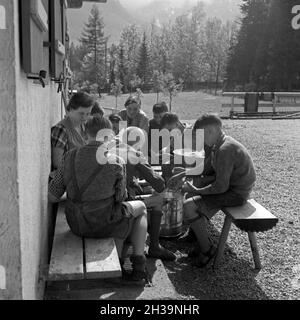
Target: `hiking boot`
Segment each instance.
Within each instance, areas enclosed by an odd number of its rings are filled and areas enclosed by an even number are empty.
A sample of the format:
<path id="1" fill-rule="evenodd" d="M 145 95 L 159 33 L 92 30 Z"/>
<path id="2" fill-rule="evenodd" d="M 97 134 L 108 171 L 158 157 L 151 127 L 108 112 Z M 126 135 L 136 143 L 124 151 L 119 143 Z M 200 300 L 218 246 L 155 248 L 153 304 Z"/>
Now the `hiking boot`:
<path id="1" fill-rule="evenodd" d="M 201 252 L 200 248 L 198 244 L 195 245 L 195 246 L 188 251 L 188 257 L 190 258 L 194 258 L 198 256 Z"/>
<path id="2" fill-rule="evenodd" d="M 146 279 L 147 281 L 146 266 L 146 257 L 143 255 L 138 255 L 140 256 L 134 255 L 133 254 L 130 258 L 131 264 L 132 262 L 132 267 L 133 271 L 130 273 L 123 272 L 123 278 L 128 281 L 145 283 Z"/>
<path id="3" fill-rule="evenodd" d="M 194 258 L 192 262 L 192 266 L 196 266 L 197 267 L 202 268 L 206 267 L 209 263 L 215 256 L 217 249 L 215 246 L 211 245 L 210 249 L 205 253 L 200 252 L 197 257 Z"/>
<path id="4" fill-rule="evenodd" d="M 192 243 L 196 242 L 197 240 L 196 236 L 194 232 L 190 227 L 185 233 L 185 234 L 180 237 L 179 237 L 177 241 L 181 242 L 185 242 Z"/>
<path id="5" fill-rule="evenodd" d="M 164 261 L 172 261 L 176 260 L 176 255 L 172 252 L 165 248 L 161 246 L 157 247 L 159 248 L 149 248 L 147 257 L 148 256 L 150 258 L 160 259 Z"/>
<path id="6" fill-rule="evenodd" d="M 166 261 L 173 261 L 177 258 L 176 257 L 172 252 L 163 247 L 159 244 L 160 229 L 162 216 L 162 211 L 157 210 L 153 210 L 150 215 L 149 233 L 150 243 L 148 252 L 148 256 L 149 258 L 153 258 L 160 259 Z"/>

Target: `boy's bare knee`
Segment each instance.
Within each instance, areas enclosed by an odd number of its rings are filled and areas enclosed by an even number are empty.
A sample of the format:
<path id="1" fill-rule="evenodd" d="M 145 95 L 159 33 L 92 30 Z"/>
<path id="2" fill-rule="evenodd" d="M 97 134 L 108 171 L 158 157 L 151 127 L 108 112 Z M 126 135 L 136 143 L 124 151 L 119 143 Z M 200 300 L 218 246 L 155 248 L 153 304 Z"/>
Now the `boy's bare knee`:
<path id="1" fill-rule="evenodd" d="M 147 216 L 147 210 L 146 206 L 143 201 L 134 201 L 129 203 L 131 204 L 131 205 L 135 213 L 135 216 Z"/>
<path id="2" fill-rule="evenodd" d="M 146 217 L 147 217 L 147 211 L 148 213 L 147 208 L 144 202 L 141 201 L 141 208 L 140 206 L 141 214 Z"/>
<path id="3" fill-rule="evenodd" d="M 139 227 L 143 230 L 147 231 L 148 225 L 148 221 L 147 216 L 145 213 L 144 215 L 140 215 L 138 219 L 139 219 Z"/>

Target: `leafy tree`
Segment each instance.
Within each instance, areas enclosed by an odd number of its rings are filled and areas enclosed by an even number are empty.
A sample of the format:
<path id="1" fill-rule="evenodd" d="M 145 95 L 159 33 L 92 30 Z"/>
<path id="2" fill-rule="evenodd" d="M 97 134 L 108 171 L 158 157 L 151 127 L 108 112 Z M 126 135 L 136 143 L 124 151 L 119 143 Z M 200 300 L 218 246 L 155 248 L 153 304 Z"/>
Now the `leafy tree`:
<path id="1" fill-rule="evenodd" d="M 140 100 L 143 96 L 143 91 L 139 88 L 137 88 L 136 91 L 135 96 L 137 96 Z"/>
<path id="2" fill-rule="evenodd" d="M 179 92 L 181 92 L 183 88 L 183 80 L 181 79 L 178 80 L 178 83 L 175 79 L 173 75 L 174 74 L 169 73 L 164 75 L 163 75 L 161 79 L 162 88 L 165 95 L 169 97 L 169 102 L 170 112 L 172 109 L 172 104 L 173 98 L 177 96 Z"/>
<path id="3" fill-rule="evenodd" d="M 205 16 L 206 16 L 203 3 L 199 1 L 196 6 L 194 6 L 191 12 L 188 17 L 187 24 L 186 52 L 185 54 L 187 58 L 186 69 L 184 75 L 184 80 L 185 84 L 189 83 L 192 88 L 194 88 L 194 83 L 201 80 L 201 76 L 203 75 L 202 70 L 204 64 L 203 61 L 204 48 L 202 39 L 205 38 Z M 182 77 L 182 75 L 179 76 Z"/>
<path id="4" fill-rule="evenodd" d="M 163 73 L 172 72 L 172 63 L 171 63 L 173 48 L 173 39 L 172 41 L 173 36 L 171 26 L 170 24 L 166 24 L 162 26 L 158 26 L 157 24 L 152 23 L 151 27 L 150 36 L 150 50 L 149 54 L 150 58 L 150 68 L 152 74 L 155 70 L 159 70 Z"/>
<path id="5" fill-rule="evenodd" d="M 113 43 L 109 49 L 109 86 L 111 86 L 111 84 L 114 84 L 116 79 L 117 66 L 118 60 L 118 47 L 115 45 Z"/>
<path id="6" fill-rule="evenodd" d="M 74 83 L 74 86 L 78 86 L 80 87 L 84 81 L 84 75 L 82 69 L 82 62 L 87 52 L 87 51 L 84 45 L 81 44 L 77 45 L 73 44 L 75 43 L 71 43 L 69 51 L 69 55 L 70 67 L 72 71 L 73 74 L 72 79 Z"/>
<path id="7" fill-rule="evenodd" d="M 231 33 L 231 26 L 228 22 L 226 25 L 223 25 L 221 19 L 214 18 L 210 19 L 206 22 L 205 33 L 205 60 L 209 68 L 209 83 L 215 82 L 215 95 L 217 92 L 218 84 L 220 79 L 224 76 L 227 59 L 229 48 Z"/>
<path id="8" fill-rule="evenodd" d="M 123 86 L 121 82 L 119 81 L 121 80 L 116 80 L 116 82 L 115 83 L 111 85 L 111 93 L 115 96 L 116 100 L 116 109 L 118 109 L 118 97 L 122 95 L 122 90 Z"/>
<path id="9" fill-rule="evenodd" d="M 123 29 L 121 36 L 120 45 L 123 49 L 123 60 L 124 68 L 126 71 L 124 74 L 124 81 L 123 81 L 125 88 L 129 88 L 129 82 L 133 79 L 133 75 L 136 74 L 137 67 L 139 58 L 139 50 L 141 42 L 141 36 L 139 28 L 135 25 L 129 25 Z"/>
<path id="10" fill-rule="evenodd" d="M 173 39 L 172 56 L 172 72 L 176 78 L 182 77 L 186 86 L 194 88 L 195 82 L 202 80 L 203 72 L 203 65 L 205 64 L 203 60 L 205 42 L 203 42 L 204 34 L 205 11 L 204 10 L 203 3 L 199 2 L 192 10 L 176 18 L 175 22 L 172 28 Z"/>
<path id="11" fill-rule="evenodd" d="M 163 74 L 157 70 L 156 69 L 153 73 L 152 82 L 152 92 L 155 92 L 156 94 L 156 103 L 160 102 L 159 101 L 159 95 L 162 91 L 163 93 L 163 83 L 162 85 L 163 79 L 162 80 Z"/>
<path id="12" fill-rule="evenodd" d="M 141 86 L 143 83 L 139 76 L 135 74 L 134 75 L 133 73 L 132 78 L 129 82 L 130 88 L 130 94 L 134 91 L 141 87 Z"/>

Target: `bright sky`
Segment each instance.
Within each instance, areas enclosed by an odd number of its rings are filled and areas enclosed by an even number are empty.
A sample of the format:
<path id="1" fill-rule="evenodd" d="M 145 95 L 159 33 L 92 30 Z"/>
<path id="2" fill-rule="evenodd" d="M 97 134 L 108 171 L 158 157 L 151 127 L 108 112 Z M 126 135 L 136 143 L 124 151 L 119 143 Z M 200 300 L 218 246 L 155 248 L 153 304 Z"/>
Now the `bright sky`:
<path id="1" fill-rule="evenodd" d="M 120 0 L 123 6 L 128 7 L 139 7 L 154 1 L 158 1 L 156 0 Z M 177 5 L 181 5 L 185 3 L 187 1 L 194 3 L 196 3 L 200 0 L 171 0 L 172 4 Z M 201 0 L 204 2 L 209 2 L 212 0 Z"/>

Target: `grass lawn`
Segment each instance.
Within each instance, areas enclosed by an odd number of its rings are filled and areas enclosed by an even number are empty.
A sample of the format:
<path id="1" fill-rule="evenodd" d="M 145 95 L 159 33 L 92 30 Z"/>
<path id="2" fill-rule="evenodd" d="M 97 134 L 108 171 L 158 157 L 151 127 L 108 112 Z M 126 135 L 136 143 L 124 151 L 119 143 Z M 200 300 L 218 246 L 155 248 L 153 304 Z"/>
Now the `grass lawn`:
<path id="1" fill-rule="evenodd" d="M 165 264 L 170 278 L 175 287 L 180 299 L 300 299 L 300 293 L 300 159 L 300 120 L 224 120 L 224 126 L 226 133 L 237 139 L 247 147 L 253 157 L 257 172 L 257 182 L 253 194 L 254 198 L 279 218 L 279 223 L 274 229 L 257 235 L 263 269 L 258 273 L 253 270 L 253 262 L 250 247 L 246 233 L 239 230 L 234 226 L 230 232 L 225 254 L 220 266 L 215 272 L 211 270 L 202 270 L 192 267 L 180 258 L 178 262 Z M 221 103 L 229 103 L 229 98 L 215 97 L 200 92 L 194 93 L 184 92 L 174 99 L 173 111 L 179 114 L 180 119 L 189 120 L 195 119 L 204 112 L 221 112 Z M 213 219 L 210 229 L 216 242 L 222 226 L 224 217 L 220 212 Z M 164 242 L 164 244 L 184 259 L 188 249 L 186 244 L 180 244 L 175 241 Z M 143 96 L 143 109 L 151 117 L 152 106 L 156 101 L 154 93 Z M 105 97 L 101 102 L 102 107 L 115 107 L 114 97 Z M 120 105 L 124 105 L 127 95 L 119 99 Z"/>
<path id="2" fill-rule="evenodd" d="M 210 112 L 213 108 L 214 112 L 221 112 L 221 105 L 220 101 L 224 101 L 224 103 L 231 103 L 229 98 L 216 97 L 200 92 L 181 92 L 178 96 L 174 98 L 172 105 L 172 111 L 178 114 L 182 120 L 189 120 L 197 118 L 201 113 L 206 112 Z M 156 94 L 144 94 L 142 98 L 142 109 L 148 116 L 150 119 L 152 116 L 152 108 L 156 101 Z M 115 108 L 116 103 L 115 101 L 115 97 L 111 96 L 104 96 L 100 102 L 101 106 L 111 108 Z M 118 107 L 121 111 L 124 107 L 125 102 L 129 95 L 123 95 L 118 98 Z M 168 98 L 160 94 L 160 101 L 165 101 L 168 105 L 169 101 Z"/>

